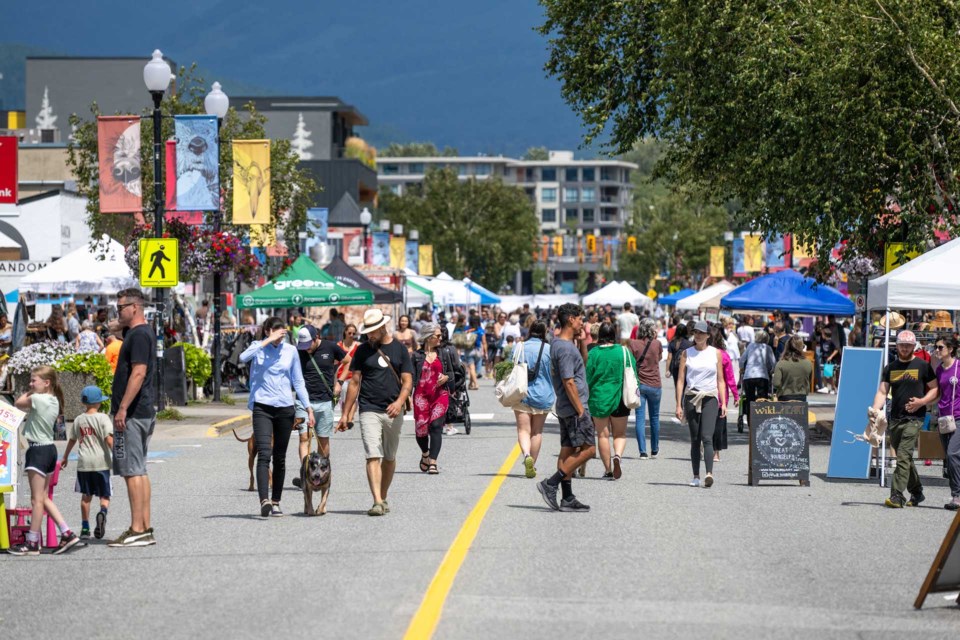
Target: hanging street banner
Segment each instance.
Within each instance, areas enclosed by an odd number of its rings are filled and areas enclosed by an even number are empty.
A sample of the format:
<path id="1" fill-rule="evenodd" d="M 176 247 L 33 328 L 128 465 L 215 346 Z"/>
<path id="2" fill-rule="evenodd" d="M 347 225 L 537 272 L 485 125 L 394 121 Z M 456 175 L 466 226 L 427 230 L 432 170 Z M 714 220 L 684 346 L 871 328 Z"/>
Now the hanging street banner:
<path id="1" fill-rule="evenodd" d="M 99 199 L 101 213 L 133 213 L 142 211 L 141 150 L 140 117 L 129 116 L 98 116 Z"/>
<path id="2" fill-rule="evenodd" d="M 710 253 L 710 277 L 721 278 L 725 277 L 725 246 L 711 246 Z"/>
<path id="3" fill-rule="evenodd" d="M 232 220 L 233 224 L 261 224 L 270 222 L 270 140 L 234 140 L 233 145 L 233 212 Z"/>
<path id="4" fill-rule="evenodd" d="M 733 276 L 738 277 L 743 277 L 747 276 L 745 265 L 745 246 L 743 238 L 735 238 L 733 241 Z"/>
<path id="5" fill-rule="evenodd" d="M 816 248 L 814 244 L 806 245 L 798 242 L 794 239 L 792 243 L 792 254 L 794 267 L 808 267 L 815 257 L 816 252 Z"/>
<path id="6" fill-rule="evenodd" d="M 179 241 L 174 238 L 142 238 L 139 242 L 139 282 L 142 287 L 156 288 L 175 287 L 179 282 Z"/>
<path id="7" fill-rule="evenodd" d="M 406 241 L 404 237 L 400 236 L 390 238 L 390 268 L 402 269 L 405 267 L 406 257 Z"/>
<path id="8" fill-rule="evenodd" d="M 310 225 L 310 229 L 321 242 L 326 242 L 329 232 L 328 228 L 329 212 L 329 208 L 309 208 L 307 211 L 308 220 Z"/>
<path id="9" fill-rule="evenodd" d="M 165 182 L 165 220 L 178 220 L 190 225 L 201 225 L 204 221 L 203 211 L 180 211 L 177 206 L 176 189 L 176 181 L 168 178 Z M 165 172 L 168 177 L 176 175 L 176 141 L 168 140 L 165 144 Z"/>
<path id="10" fill-rule="evenodd" d="M 766 241 L 766 265 L 768 270 L 772 272 L 783 270 L 788 266 L 787 262 L 786 247 L 784 236 L 780 235 L 772 235 Z"/>
<path id="11" fill-rule="evenodd" d="M 419 248 L 419 263 L 418 274 L 422 276 L 434 276 L 433 263 L 433 245 L 421 245 Z"/>
<path id="12" fill-rule="evenodd" d="M 373 266 L 379 266 L 386 267 L 390 266 L 390 236 L 389 232 L 375 232 L 372 234 L 373 242 Z"/>
<path id="13" fill-rule="evenodd" d="M 905 243 L 895 243 L 891 242 L 886 244 L 884 254 L 884 274 L 888 273 L 900 266 L 919 256 L 920 252 L 914 251 L 907 252 L 901 257 L 897 256 L 904 251 Z"/>
<path id="14" fill-rule="evenodd" d="M 0 205 L 16 205 L 18 201 L 18 138 L 13 136 L 0 136 Z"/>
<path id="15" fill-rule="evenodd" d="M 220 207 L 219 150 L 216 115 L 178 115 L 174 117 L 176 145 L 176 189 L 178 206 L 184 210 L 215 211 Z"/>
<path id="16" fill-rule="evenodd" d="M 744 263 L 745 271 L 749 273 L 756 273 L 762 271 L 763 267 L 763 248 L 760 236 L 751 235 L 744 238 Z"/>
<path id="17" fill-rule="evenodd" d="M 406 240 L 405 264 L 405 268 L 419 274 L 419 252 L 418 250 L 419 242 L 415 240 Z"/>

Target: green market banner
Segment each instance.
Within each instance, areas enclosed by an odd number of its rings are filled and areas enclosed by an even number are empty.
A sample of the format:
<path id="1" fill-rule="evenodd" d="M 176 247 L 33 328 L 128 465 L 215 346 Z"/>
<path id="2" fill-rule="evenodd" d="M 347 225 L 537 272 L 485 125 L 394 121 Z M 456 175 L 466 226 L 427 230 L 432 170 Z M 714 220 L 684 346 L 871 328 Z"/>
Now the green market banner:
<path id="1" fill-rule="evenodd" d="M 307 255 L 301 255 L 292 265 L 276 278 L 259 289 L 239 296 L 238 308 L 286 308 L 353 305 L 373 305 L 373 294 L 369 291 L 345 286 L 340 284 L 331 276 L 321 269 Z"/>

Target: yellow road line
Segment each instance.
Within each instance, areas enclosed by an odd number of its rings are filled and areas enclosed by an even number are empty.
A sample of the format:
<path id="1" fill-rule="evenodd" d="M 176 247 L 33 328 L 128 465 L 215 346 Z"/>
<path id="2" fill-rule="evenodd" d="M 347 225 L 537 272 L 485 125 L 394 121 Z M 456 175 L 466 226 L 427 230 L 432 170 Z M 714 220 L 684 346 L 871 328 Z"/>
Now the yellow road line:
<path id="1" fill-rule="evenodd" d="M 460 568 L 463 563 L 488 509 L 491 505 L 505 479 L 521 453 L 519 445 L 515 445 L 498 472 L 476 504 L 449 548 L 404 636 L 405 640 L 425 640 L 432 637 L 440 618 L 447 597 Z"/>
<path id="2" fill-rule="evenodd" d="M 208 429 L 206 433 L 206 437 L 216 438 L 222 435 L 221 430 L 222 428 L 235 423 L 251 419 L 249 414 L 236 416 L 213 424 Z"/>

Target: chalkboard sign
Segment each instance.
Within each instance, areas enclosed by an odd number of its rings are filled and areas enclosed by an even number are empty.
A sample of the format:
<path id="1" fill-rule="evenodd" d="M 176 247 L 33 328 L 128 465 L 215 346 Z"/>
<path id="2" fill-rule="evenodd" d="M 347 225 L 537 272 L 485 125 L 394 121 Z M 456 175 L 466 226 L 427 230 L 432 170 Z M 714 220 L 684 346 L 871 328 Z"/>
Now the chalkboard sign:
<path id="1" fill-rule="evenodd" d="M 914 605 L 917 609 L 921 608 L 926 598 L 929 593 L 952 591 L 960 589 L 960 537 L 960 513 L 958 513 L 949 528 L 932 566 L 922 586 Z M 960 604 L 959 596 L 956 604 Z"/>
<path id="2" fill-rule="evenodd" d="M 798 480 L 802 486 L 808 486 L 810 469 L 809 442 L 807 435 L 808 419 L 808 406 L 806 402 L 768 402 L 758 401 L 750 404 L 750 430 L 749 483 L 756 486 L 761 481 Z"/>

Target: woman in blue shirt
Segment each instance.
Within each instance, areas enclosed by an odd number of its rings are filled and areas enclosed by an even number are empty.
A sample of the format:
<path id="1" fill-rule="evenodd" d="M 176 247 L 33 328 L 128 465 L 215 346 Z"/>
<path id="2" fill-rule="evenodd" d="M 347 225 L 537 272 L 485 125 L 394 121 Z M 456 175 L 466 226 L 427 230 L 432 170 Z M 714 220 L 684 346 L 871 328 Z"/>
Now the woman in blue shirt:
<path id="1" fill-rule="evenodd" d="M 524 401 L 513 408 L 515 413 L 518 433 L 518 440 L 523 456 L 526 478 L 534 478 L 536 474 L 535 464 L 541 448 L 544 423 L 554 404 L 556 397 L 551 377 L 550 356 L 550 345 L 546 343 L 547 326 L 544 322 L 538 321 L 529 326 L 529 339 L 514 348 L 522 348 L 528 369 L 528 389 Z"/>
<path id="2" fill-rule="evenodd" d="M 253 433 L 258 452 L 256 477 L 262 517 L 283 515 L 279 505 L 285 477 L 285 459 L 295 416 L 295 409 L 291 388 L 295 390 L 297 398 L 308 410 L 308 427 L 313 428 L 315 419 L 304 381 L 297 349 L 284 340 L 287 333 L 284 322 L 279 317 L 269 317 L 262 326 L 262 340 L 254 341 L 240 356 L 240 362 L 250 364 L 249 383 L 250 389 L 248 406 L 252 411 Z M 272 496 L 268 499 L 270 457 L 273 457 Z"/>

